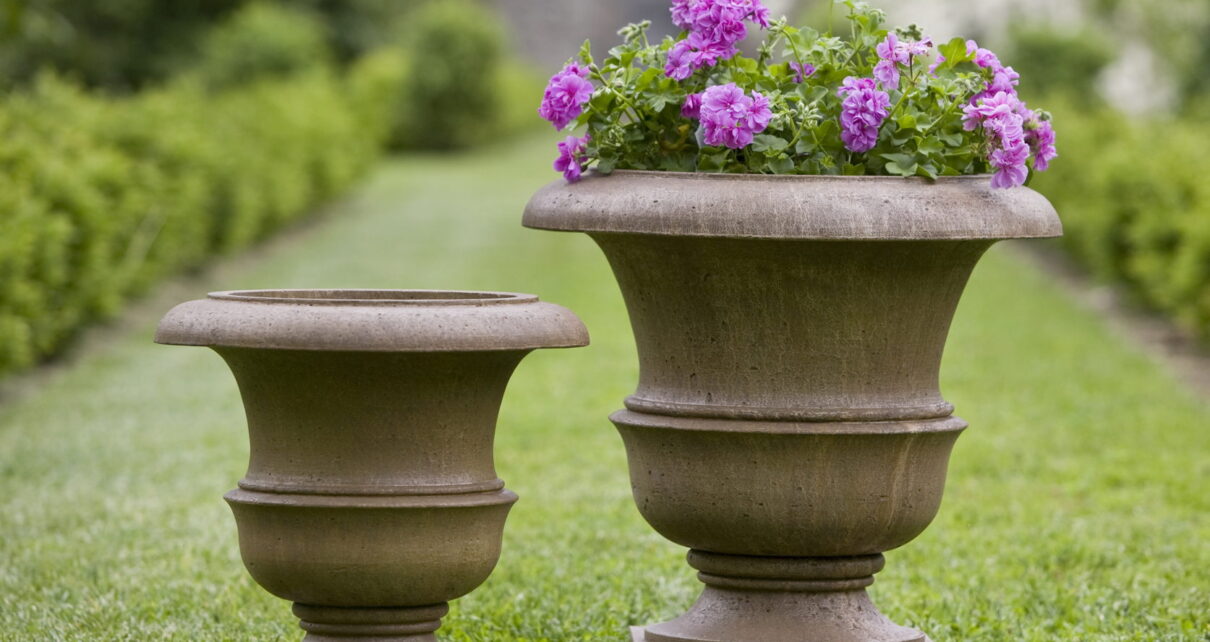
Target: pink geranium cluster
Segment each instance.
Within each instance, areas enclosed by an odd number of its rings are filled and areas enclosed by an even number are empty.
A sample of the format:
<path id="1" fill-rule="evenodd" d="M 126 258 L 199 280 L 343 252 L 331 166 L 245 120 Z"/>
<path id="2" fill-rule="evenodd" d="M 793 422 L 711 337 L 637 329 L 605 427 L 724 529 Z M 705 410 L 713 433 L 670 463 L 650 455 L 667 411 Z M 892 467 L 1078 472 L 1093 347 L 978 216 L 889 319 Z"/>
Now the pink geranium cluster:
<path id="1" fill-rule="evenodd" d="M 880 60 L 873 69 L 873 76 L 887 89 L 897 89 L 900 81 L 899 65 L 911 65 L 913 57 L 927 55 L 933 45 L 931 38 L 926 38 L 920 41 L 899 40 L 894 32 L 889 32 L 884 41 L 876 46 L 875 50 Z"/>
<path id="2" fill-rule="evenodd" d="M 669 52 L 665 69 L 666 75 L 677 80 L 684 80 L 703 67 L 712 67 L 720 61 L 733 57 L 738 51 L 736 45 L 747 36 L 747 21 L 751 21 L 763 28 L 768 28 L 770 23 L 770 12 L 759 0 L 673 0 L 671 11 L 673 22 L 679 27 L 690 32 L 688 37 L 676 43 Z"/>
<path id="3" fill-rule="evenodd" d="M 587 42 L 578 56 L 550 79 L 538 111 L 559 130 L 579 124 L 590 136 L 570 136 L 561 142 L 554 168 L 575 182 L 593 165 L 604 175 L 619 169 L 744 172 L 776 174 L 882 174 L 930 178 L 990 171 L 994 188 L 1024 185 L 1032 171 L 1045 171 L 1056 156 L 1055 133 L 1047 113 L 1029 109 L 1016 94 L 1020 75 L 974 41 L 956 38 L 938 46 L 917 27 L 894 30 L 881 29 L 885 14 L 863 2 L 848 2 L 851 39 L 790 27 L 784 18 L 773 22 L 762 0 L 670 0 L 672 21 L 685 32 L 671 38 L 648 39 L 649 20 L 619 30 L 623 42 L 597 63 Z M 768 31 L 757 57 L 747 58 L 738 51 L 752 24 Z"/>
<path id="4" fill-rule="evenodd" d="M 864 152 L 873 148 L 877 143 L 879 128 L 889 113 L 890 99 L 888 94 L 876 88 L 875 80 L 870 78 L 859 78 L 850 76 L 845 79 L 837 94 L 842 100 L 840 119 L 842 129 L 841 138 L 846 148 L 853 152 Z"/>
<path id="5" fill-rule="evenodd" d="M 682 110 L 684 116 L 701 119 L 703 140 L 709 146 L 723 146 L 733 149 L 741 149 L 751 144 L 755 136 L 767 128 L 772 118 L 769 100 L 755 90 L 750 97 L 734 83 L 709 87 L 705 92 L 688 96 Z"/>
<path id="6" fill-rule="evenodd" d="M 1010 67 L 1002 65 L 997 56 L 989 50 L 979 47 L 975 41 L 967 40 L 967 55 L 973 55 L 976 66 L 992 70 L 992 77 L 982 92 L 975 95 L 964 109 L 963 125 L 969 132 L 980 126 L 988 135 L 993 148 L 988 159 L 995 171 L 992 182 L 993 187 L 1006 188 L 1022 185 L 1028 177 L 1028 161 L 1032 153 L 1034 159 L 1033 168 L 1037 171 L 1045 171 L 1053 158 L 1057 157 L 1054 131 L 1049 121 L 1044 118 L 1041 112 L 1030 110 L 1015 92 L 1020 76 Z"/>
<path id="7" fill-rule="evenodd" d="M 557 144 L 559 155 L 554 164 L 554 170 L 562 172 L 567 182 L 575 182 L 579 180 L 587 162 L 586 147 L 591 138 L 587 135 L 583 137 L 570 136 Z"/>
<path id="8" fill-rule="evenodd" d="M 981 126 L 988 134 L 993 148 L 988 160 L 996 170 L 992 183 L 993 187 L 1008 188 L 1023 184 L 1028 176 L 1027 162 L 1032 152 L 1034 159 L 1034 170 L 1045 171 L 1050 161 L 1057 156 L 1055 148 L 1055 134 L 1049 121 L 1044 120 L 1040 112 L 1032 111 L 1013 93 L 998 91 L 993 96 L 981 98 L 964 108 L 964 127 L 969 131 Z"/>
<path id="9" fill-rule="evenodd" d="M 594 89 L 592 83 L 586 79 L 590 70 L 575 62 L 571 62 L 551 78 L 545 92 L 538 112 L 541 117 L 551 122 L 557 130 L 562 130 L 583 112 L 583 105 L 589 101 Z"/>

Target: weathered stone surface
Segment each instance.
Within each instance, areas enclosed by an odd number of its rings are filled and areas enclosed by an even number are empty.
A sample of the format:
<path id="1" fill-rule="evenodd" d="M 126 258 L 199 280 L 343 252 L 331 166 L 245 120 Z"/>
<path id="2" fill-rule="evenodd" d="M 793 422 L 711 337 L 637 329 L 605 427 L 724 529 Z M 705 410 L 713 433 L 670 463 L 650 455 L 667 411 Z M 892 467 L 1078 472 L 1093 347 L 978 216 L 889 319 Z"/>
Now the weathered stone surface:
<path id="1" fill-rule="evenodd" d="M 177 306 L 160 322 L 156 342 L 211 347 L 223 357 L 236 377 L 247 415 L 251 447 L 248 473 L 226 497 L 237 521 L 242 559 L 253 578 L 271 593 L 291 601 L 310 642 L 336 640 L 433 641 L 448 601 L 470 592 L 487 578 L 499 558 L 504 519 L 517 498 L 496 475 L 491 449 L 503 389 L 517 364 L 534 348 L 585 346 L 588 333 L 573 313 L 529 295 L 481 292 L 354 290 L 274 290 L 225 292 Z"/>
<path id="2" fill-rule="evenodd" d="M 966 425 L 942 397 L 937 380 L 945 339 L 962 290 L 979 257 L 998 239 L 1057 236 L 1062 230 L 1051 204 L 1030 189 L 992 190 L 987 176 L 943 178 L 935 182 L 885 177 L 761 176 L 621 171 L 608 177 L 593 175 L 576 184 L 553 182 L 530 199 L 523 223 L 532 228 L 588 232 L 608 257 L 626 302 L 639 351 L 640 383 L 623 410 L 611 416 L 626 444 L 633 493 L 642 515 L 663 536 L 690 549 L 689 561 L 706 587 L 695 605 L 681 617 L 631 632 L 636 642 L 923 642 L 924 633 L 889 622 L 864 593 L 882 564 L 882 552 L 904 545 L 924 530 L 939 509 L 951 447 Z"/>

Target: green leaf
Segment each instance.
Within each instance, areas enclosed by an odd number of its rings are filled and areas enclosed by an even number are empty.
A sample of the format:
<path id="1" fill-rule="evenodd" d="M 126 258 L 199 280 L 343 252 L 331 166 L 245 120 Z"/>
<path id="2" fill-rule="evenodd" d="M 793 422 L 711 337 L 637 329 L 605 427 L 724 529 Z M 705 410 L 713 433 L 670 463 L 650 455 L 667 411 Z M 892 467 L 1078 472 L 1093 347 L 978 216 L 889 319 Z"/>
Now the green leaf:
<path id="1" fill-rule="evenodd" d="M 911 176 L 916 174 L 918 167 L 916 162 L 912 161 L 908 164 L 902 164 L 897 161 L 891 161 L 886 164 L 885 168 L 887 172 L 893 175 L 906 176 Z"/>
<path id="2" fill-rule="evenodd" d="M 948 147 L 961 147 L 964 138 L 962 134 L 955 132 L 943 133 L 938 135 L 937 137 L 940 141 L 945 143 Z"/>
<path id="3" fill-rule="evenodd" d="M 852 175 L 856 176 L 865 175 L 866 173 L 864 164 L 849 164 L 845 163 L 842 168 L 842 175 Z"/>
<path id="4" fill-rule="evenodd" d="M 591 97 L 589 104 L 591 110 L 602 114 L 607 113 L 610 106 L 613 102 L 614 98 L 614 94 L 610 91 L 602 89 L 598 90 L 596 94 Z"/>
<path id="5" fill-rule="evenodd" d="M 644 91 L 656 80 L 660 78 L 663 74 L 662 70 L 655 68 L 648 68 L 636 79 L 634 87 L 638 91 Z"/>
<path id="6" fill-rule="evenodd" d="M 779 152 L 785 150 L 789 145 L 788 141 L 782 138 L 773 135 L 765 134 L 754 136 L 754 140 L 751 146 L 752 150 L 760 153 Z"/>
<path id="7" fill-rule="evenodd" d="M 581 62 L 587 65 L 591 65 L 593 62 L 590 40 L 586 39 L 580 48 L 578 56 Z"/>
<path id="8" fill-rule="evenodd" d="M 885 154 L 880 154 L 881 157 L 889 161 L 897 163 L 902 166 L 915 163 L 915 156 L 910 154 L 898 153 L 889 153 Z"/>
<path id="9" fill-rule="evenodd" d="M 917 122 L 915 115 L 908 113 L 899 116 L 896 121 L 901 129 L 915 129 Z"/>
<path id="10" fill-rule="evenodd" d="M 757 73 L 759 65 L 758 61 L 741 55 L 734 58 L 732 63 L 736 68 L 749 74 L 753 74 Z"/>
<path id="11" fill-rule="evenodd" d="M 731 155 L 730 150 L 725 148 L 704 148 L 699 155 L 697 167 L 699 171 L 710 172 L 722 172 L 726 167 Z"/>
<path id="12" fill-rule="evenodd" d="M 939 51 L 945 58 L 945 62 L 939 65 L 939 69 L 951 69 L 960 63 L 973 60 L 973 56 L 967 53 L 966 41 L 963 38 L 955 37 L 947 43 L 938 47 Z"/>
<path id="13" fill-rule="evenodd" d="M 920 154 L 930 155 L 942 152 L 944 150 L 944 146 L 941 141 L 936 137 L 929 136 L 925 137 L 916 137 L 917 149 Z"/>
<path id="14" fill-rule="evenodd" d="M 672 102 L 672 98 L 664 93 L 647 94 L 643 100 L 643 104 L 650 107 L 655 112 L 661 112 L 669 102 Z"/>
<path id="15" fill-rule="evenodd" d="M 796 167 L 794 161 L 788 157 L 783 155 L 768 161 L 768 167 L 776 174 L 785 174 L 792 173 Z"/>
<path id="16" fill-rule="evenodd" d="M 923 163 L 917 169 L 916 174 L 930 179 L 931 180 L 936 180 L 938 174 L 935 166 L 930 163 Z"/>

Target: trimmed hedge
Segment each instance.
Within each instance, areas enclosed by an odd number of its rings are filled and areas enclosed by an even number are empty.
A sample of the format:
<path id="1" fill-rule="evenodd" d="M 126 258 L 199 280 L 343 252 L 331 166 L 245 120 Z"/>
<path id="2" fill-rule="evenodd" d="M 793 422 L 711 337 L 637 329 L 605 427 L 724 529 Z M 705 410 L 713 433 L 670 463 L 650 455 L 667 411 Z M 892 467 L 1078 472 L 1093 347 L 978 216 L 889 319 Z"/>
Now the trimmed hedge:
<path id="1" fill-rule="evenodd" d="M 166 275 L 200 265 L 210 255 L 242 248 L 310 211 L 311 207 L 348 186 L 378 155 L 390 130 L 404 68 L 393 57 L 373 56 L 355 65 L 345 80 L 323 72 L 256 82 L 232 91 L 209 93 L 198 83 L 180 82 L 128 98 L 103 98 L 46 75 L 29 90 L 0 99 L 0 279 L 0 372 L 28 365 L 58 349 L 83 323 L 115 313 L 123 302 Z"/>
<path id="2" fill-rule="evenodd" d="M 403 46 L 408 65 L 409 89 L 401 105 L 400 125 L 395 134 L 393 145 L 400 148 L 449 149 L 463 148 L 482 143 L 499 129 L 501 122 L 500 106 L 497 102 L 504 37 L 498 17 L 473 0 L 443 0 L 425 4 L 412 15 L 403 39 Z"/>
<path id="3" fill-rule="evenodd" d="M 0 86 L 26 85 L 40 70 L 51 69 L 79 80 L 87 86 L 121 90 L 135 90 L 166 81 L 196 64 L 199 51 L 209 46 L 214 26 L 247 11 L 248 0 L 5 0 L 0 3 Z M 309 15 L 320 27 L 320 35 L 339 63 L 349 63 L 395 41 L 406 17 L 426 2 L 418 0 L 253 0 L 280 10 Z M 311 40 L 310 35 L 288 28 L 262 31 L 268 47 L 297 46 Z M 264 25 L 263 15 L 242 18 L 250 29 Z"/>
<path id="4" fill-rule="evenodd" d="M 1126 283 L 1145 303 L 1171 315 L 1181 326 L 1210 341 L 1210 182 L 1198 161 L 1206 140 L 1210 140 L 1210 126 L 1205 119 L 1137 121 L 1108 110 L 1098 112 L 1070 109 L 1056 113 L 1061 158 L 1052 164 L 1050 172 L 1037 175 L 1032 185 L 1051 199 L 1063 219 L 1066 231 L 1063 243 L 1097 276 Z"/>
<path id="5" fill-rule="evenodd" d="M 325 26 L 317 14 L 283 5 L 260 0 L 245 5 L 209 31 L 203 40 L 199 58 L 194 69 L 213 88 L 227 88 L 266 78 L 284 76 L 330 64 L 332 55 L 327 43 Z"/>

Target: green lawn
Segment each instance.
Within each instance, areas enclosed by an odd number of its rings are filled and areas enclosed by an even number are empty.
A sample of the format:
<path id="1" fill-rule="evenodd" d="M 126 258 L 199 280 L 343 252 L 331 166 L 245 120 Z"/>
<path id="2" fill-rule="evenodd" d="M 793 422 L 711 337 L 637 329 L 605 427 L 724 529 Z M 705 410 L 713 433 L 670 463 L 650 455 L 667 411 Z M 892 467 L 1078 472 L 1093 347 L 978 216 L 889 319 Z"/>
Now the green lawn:
<path id="1" fill-rule="evenodd" d="M 892 553 L 871 594 L 890 617 L 925 629 L 936 640 L 1208 640 L 1210 630 L 1210 410 L 1143 355 L 1106 330 L 1093 314 L 1070 303 L 1047 277 L 1003 251 L 993 251 L 977 271 L 958 313 L 943 368 L 943 390 L 972 426 L 957 443 L 941 515 L 919 539 Z M 523 204 L 535 187 L 552 178 L 553 143 L 544 138 L 464 156 L 417 157 L 387 162 L 361 190 L 331 211 L 324 221 L 250 260 L 242 259 L 191 285 L 197 289 L 283 287 L 476 288 L 533 292 L 578 311 L 594 336 L 590 349 L 536 352 L 517 371 L 501 413 L 496 457 L 501 474 L 521 497 L 509 520 L 502 562 L 485 586 L 456 603 L 443 631 L 448 640 L 623 640 L 624 627 L 671 616 L 688 607 L 699 587 L 680 550 L 644 525 L 630 498 L 623 447 L 607 419 L 636 380 L 635 356 L 622 302 L 603 258 L 586 237 L 525 230 L 519 224 Z M 247 456 L 243 416 L 234 382 L 218 357 L 206 350 L 152 345 L 153 318 L 143 315 L 22 393 L 0 400 L 0 639 L 248 640 L 301 638 L 287 605 L 254 586 L 239 562 L 233 521 L 220 496 L 240 478 Z"/>

